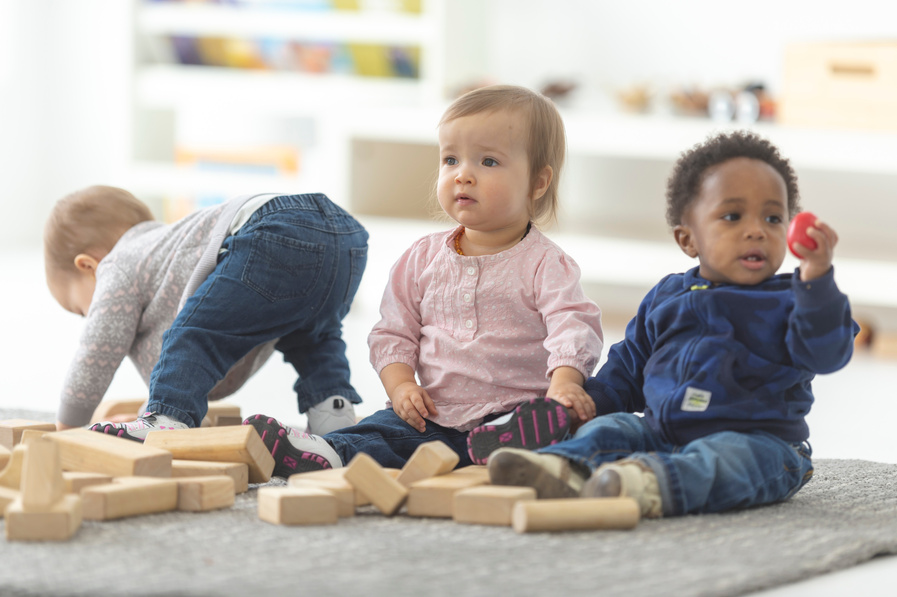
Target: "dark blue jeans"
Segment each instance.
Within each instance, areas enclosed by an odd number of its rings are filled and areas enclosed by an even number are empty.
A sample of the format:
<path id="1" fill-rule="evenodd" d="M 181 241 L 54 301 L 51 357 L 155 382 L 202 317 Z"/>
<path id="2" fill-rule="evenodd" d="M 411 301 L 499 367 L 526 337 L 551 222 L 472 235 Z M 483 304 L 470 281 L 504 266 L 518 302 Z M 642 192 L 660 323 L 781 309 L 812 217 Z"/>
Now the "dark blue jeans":
<path id="1" fill-rule="evenodd" d="M 294 386 L 301 413 L 332 395 L 340 395 L 357 404 L 362 401 L 350 383 L 350 371 L 341 332 L 342 322 L 358 289 L 366 263 L 368 234 L 356 220 L 321 193 L 275 197 L 256 211 L 242 228 L 224 240 L 216 268 L 188 300 L 164 336 L 160 358 L 151 375 L 148 410 L 168 415 L 192 426 L 199 426 L 207 411 L 207 395 L 234 364 L 255 347 L 279 338 L 275 346 L 300 376 Z"/>
<path id="2" fill-rule="evenodd" d="M 626 413 L 616 413 L 594 418 L 578 429 L 573 438 L 539 450 L 565 457 L 594 471 L 602 464 L 625 458 L 638 460 L 648 466 L 657 476 L 662 498 L 664 516 L 716 512 L 770 503 L 787 499 L 797 492 L 812 476 L 811 450 L 807 444 L 791 444 L 763 431 L 749 433 L 717 432 L 680 446 L 663 441 L 642 417 Z"/>
<path id="3" fill-rule="evenodd" d="M 339 455 L 344 465 L 348 464 L 356 454 L 360 452 L 368 454 L 383 467 L 400 468 L 406 463 L 418 446 L 426 442 L 441 441 L 451 448 L 461 457 L 457 467 L 472 465 L 467 449 L 467 441 L 468 433 L 441 426 L 430 421 L 426 421 L 426 430 L 422 433 L 413 428 L 390 409 L 385 409 L 376 412 L 355 425 L 334 431 L 323 436 Z"/>

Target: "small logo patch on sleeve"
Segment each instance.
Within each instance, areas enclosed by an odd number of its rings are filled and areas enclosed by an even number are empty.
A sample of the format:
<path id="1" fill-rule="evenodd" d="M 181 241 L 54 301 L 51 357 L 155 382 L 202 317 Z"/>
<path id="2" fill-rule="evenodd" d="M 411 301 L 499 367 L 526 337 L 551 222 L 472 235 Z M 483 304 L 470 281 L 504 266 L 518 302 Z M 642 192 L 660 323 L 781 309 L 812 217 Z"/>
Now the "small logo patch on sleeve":
<path id="1" fill-rule="evenodd" d="M 692 387 L 688 387 L 685 392 L 681 407 L 681 411 L 696 412 L 705 412 L 709 406 L 711 398 L 711 392 L 697 388 Z"/>

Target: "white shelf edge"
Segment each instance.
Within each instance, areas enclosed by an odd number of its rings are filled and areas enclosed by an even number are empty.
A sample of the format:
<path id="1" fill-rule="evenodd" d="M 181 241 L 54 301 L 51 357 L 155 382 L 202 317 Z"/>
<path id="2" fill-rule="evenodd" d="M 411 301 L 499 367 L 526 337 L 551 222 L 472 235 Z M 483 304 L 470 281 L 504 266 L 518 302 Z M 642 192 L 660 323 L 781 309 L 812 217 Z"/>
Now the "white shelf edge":
<path id="1" fill-rule="evenodd" d="M 426 92 L 426 82 L 421 79 L 359 77 L 349 75 L 288 73 L 262 70 L 242 70 L 219 67 L 164 65 L 154 65 L 138 69 L 136 77 L 136 99 L 139 104 L 150 107 L 179 108 L 214 106 L 226 99 L 229 105 L 252 111 L 276 110 L 285 113 L 303 115 L 318 115 L 321 110 L 357 105 L 360 101 L 401 105 L 418 104 Z"/>
<path id="2" fill-rule="evenodd" d="M 143 34 L 160 35 L 222 36 L 265 38 L 279 38 L 314 41 L 343 41 L 365 43 L 385 43 L 391 45 L 417 45 L 425 43 L 434 34 L 435 24 L 428 15 L 396 12 L 363 12 L 295 10 L 221 5 L 172 3 L 141 5 L 137 14 L 137 27 Z"/>

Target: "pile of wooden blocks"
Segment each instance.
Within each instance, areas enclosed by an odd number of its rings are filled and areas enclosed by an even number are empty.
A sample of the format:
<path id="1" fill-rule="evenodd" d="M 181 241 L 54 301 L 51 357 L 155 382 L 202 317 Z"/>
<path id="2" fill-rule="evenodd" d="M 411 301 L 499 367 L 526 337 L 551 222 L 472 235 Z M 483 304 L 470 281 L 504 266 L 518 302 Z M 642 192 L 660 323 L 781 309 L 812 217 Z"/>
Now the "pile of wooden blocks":
<path id="1" fill-rule="evenodd" d="M 80 428 L 56 433 L 54 424 L 23 420 L 0 421 L 0 514 L 5 515 L 7 540 L 65 540 L 75 535 L 83 520 L 105 521 L 174 510 L 205 511 L 233 506 L 235 494 L 248 491 L 249 485 L 269 482 L 275 462 L 253 426 L 242 425 L 238 406 L 211 402 L 208 427 L 148 433 L 144 444 Z M 277 525 L 336 524 L 341 517 L 354 516 L 357 507 L 371 505 L 387 517 L 403 511 L 407 516 L 445 518 L 461 523 L 511 526 L 517 532 L 634 528 L 640 521 L 637 503 L 627 498 L 537 500 L 535 490 L 527 487 L 492 486 L 485 466 L 470 466 L 458 469 L 459 455 L 440 441 L 421 445 L 401 470 L 381 468 L 368 454 L 358 454 L 346 467 L 292 475 L 285 486 L 262 486 L 257 491 L 259 519 Z M 102 416 L 133 413 L 141 404 L 110 402 Z"/>
<path id="2" fill-rule="evenodd" d="M 357 507 L 371 504 L 384 515 L 393 516 L 404 506 L 407 516 L 454 519 L 458 523 L 510 526 L 518 533 L 545 531 L 600 529 L 632 529 L 638 524 L 640 516 L 637 502 L 627 498 L 537 500 L 534 488 L 491 485 L 486 466 L 471 466 L 455 469 L 460 457 L 442 442 L 430 442 L 420 446 L 401 470 L 381 468 L 368 454 L 358 454 L 347 467 L 292 475 L 286 487 L 261 487 L 258 492 L 259 517 L 267 522 L 284 525 L 335 524 L 339 518 L 353 516 Z"/>
<path id="3" fill-rule="evenodd" d="M 229 425 L 152 433 L 141 443 L 83 429 L 56 432 L 54 424 L 17 419 L 0 421 L 0 512 L 6 519 L 7 540 L 66 540 L 76 533 L 83 520 L 107 521 L 145 514 L 177 510 L 197 512 L 231 507 L 235 494 L 247 491 L 250 483 L 266 483 L 270 478 L 275 463 L 253 427 L 240 425 Z M 214 419 L 229 422 L 240 419 L 239 406 L 214 403 L 209 406 Z"/>

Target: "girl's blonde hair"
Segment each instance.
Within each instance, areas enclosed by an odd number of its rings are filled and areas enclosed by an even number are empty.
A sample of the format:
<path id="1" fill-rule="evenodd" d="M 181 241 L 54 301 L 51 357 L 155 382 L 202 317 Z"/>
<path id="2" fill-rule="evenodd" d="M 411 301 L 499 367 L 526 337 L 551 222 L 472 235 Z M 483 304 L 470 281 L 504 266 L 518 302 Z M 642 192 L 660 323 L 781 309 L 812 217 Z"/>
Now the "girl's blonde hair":
<path id="1" fill-rule="evenodd" d="M 493 85 L 468 92 L 453 102 L 445 112 L 439 122 L 439 127 L 456 119 L 481 113 L 503 110 L 519 110 L 528 122 L 528 140 L 527 153 L 529 157 L 530 189 L 534 188 L 540 173 L 546 165 L 552 168 L 552 178 L 548 188 L 542 197 L 530 205 L 531 219 L 537 223 L 546 223 L 555 219 L 558 205 L 558 191 L 561 169 L 565 159 L 566 139 L 563 121 L 553 102 L 544 96 L 523 87 L 506 85 Z"/>
<path id="2" fill-rule="evenodd" d="M 75 272 L 74 260 L 77 255 L 83 253 L 101 257 L 110 251 L 119 239 L 128 229 L 141 222 L 153 220 L 153 215 L 147 206 L 127 191 L 119 188 L 96 185 L 74 192 L 59 200 L 52 210 L 45 225 L 44 238 L 45 266 L 48 271 Z"/>

